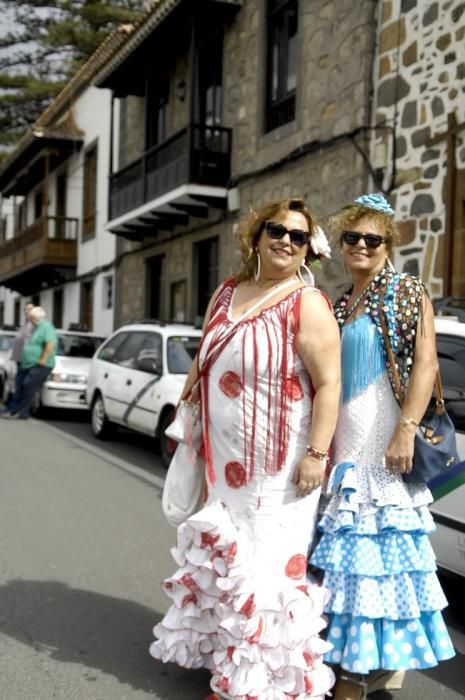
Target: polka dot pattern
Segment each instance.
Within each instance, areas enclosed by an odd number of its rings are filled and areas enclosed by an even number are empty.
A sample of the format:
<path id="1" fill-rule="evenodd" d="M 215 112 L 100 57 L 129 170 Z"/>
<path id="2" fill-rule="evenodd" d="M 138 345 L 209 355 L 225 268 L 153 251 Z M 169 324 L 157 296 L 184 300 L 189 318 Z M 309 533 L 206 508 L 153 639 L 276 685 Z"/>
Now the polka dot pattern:
<path id="1" fill-rule="evenodd" d="M 390 670 L 424 669 L 434 666 L 440 661 L 454 657 L 454 650 L 441 616 L 440 612 L 424 613 L 416 620 L 403 620 L 373 619 L 335 615 L 330 616 L 327 639 L 333 644 L 333 649 L 326 654 L 325 659 L 328 663 L 340 664 L 346 670 L 358 673 L 366 673 L 379 668 Z"/>

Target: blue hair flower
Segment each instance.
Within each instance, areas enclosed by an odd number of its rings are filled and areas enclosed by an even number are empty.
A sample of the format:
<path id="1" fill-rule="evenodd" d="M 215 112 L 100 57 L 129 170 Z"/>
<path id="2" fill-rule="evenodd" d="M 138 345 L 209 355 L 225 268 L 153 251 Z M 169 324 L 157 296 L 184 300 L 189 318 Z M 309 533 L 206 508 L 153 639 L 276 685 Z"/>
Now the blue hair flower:
<path id="1" fill-rule="evenodd" d="M 372 193 L 368 194 L 365 194 L 355 199 L 355 204 L 384 213 L 390 215 L 394 215 L 395 211 L 394 210 L 389 203 L 385 198 L 382 193 Z"/>

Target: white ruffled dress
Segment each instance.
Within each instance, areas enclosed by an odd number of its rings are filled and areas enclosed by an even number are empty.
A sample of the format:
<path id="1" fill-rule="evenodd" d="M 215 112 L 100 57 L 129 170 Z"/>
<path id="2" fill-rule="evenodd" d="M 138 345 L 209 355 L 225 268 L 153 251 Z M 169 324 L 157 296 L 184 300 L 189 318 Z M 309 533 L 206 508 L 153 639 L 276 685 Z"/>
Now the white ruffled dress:
<path id="1" fill-rule="evenodd" d="M 454 652 L 441 612 L 447 603 L 437 578 L 435 558 L 428 536 L 435 528 L 428 506 L 432 499 L 429 489 L 424 484 L 406 484 L 401 476 L 386 471 L 384 454 L 399 417 L 399 408 L 394 398 L 386 370 L 379 332 L 366 313 L 343 328 L 342 339 L 343 370 L 343 400 L 340 410 L 332 457 L 335 465 L 328 483 L 329 502 L 319 523 L 322 536 L 311 558 L 311 564 L 324 570 L 324 585 L 331 593 L 325 609 L 329 617 L 327 639 L 333 644 L 325 659 L 350 671 L 364 674 L 376 669 L 402 670 L 427 668 L 453 656 Z"/>
<path id="2" fill-rule="evenodd" d="M 335 681 L 332 670 L 323 663 L 323 655 L 331 646 L 319 636 L 325 625 L 322 615 L 326 591 L 306 578 L 308 546 L 314 534 L 319 492 L 300 498 L 292 479 L 297 461 L 304 454 L 311 420 L 310 378 L 294 349 L 301 290 L 296 290 L 283 300 L 254 317 L 237 324 L 234 333 L 209 370 L 202 386 L 204 429 L 208 435 L 211 463 L 207 469 L 207 493 L 205 507 L 179 527 L 173 557 L 179 569 L 162 586 L 173 602 L 164 619 L 153 629 L 157 639 L 149 649 L 153 657 L 189 668 L 208 668 L 212 674 L 211 688 L 234 700 L 303 700 L 323 697 Z M 200 352 L 200 366 L 217 340 L 225 337 L 233 324 L 228 312 L 236 284 L 229 280 L 218 297 Z"/>

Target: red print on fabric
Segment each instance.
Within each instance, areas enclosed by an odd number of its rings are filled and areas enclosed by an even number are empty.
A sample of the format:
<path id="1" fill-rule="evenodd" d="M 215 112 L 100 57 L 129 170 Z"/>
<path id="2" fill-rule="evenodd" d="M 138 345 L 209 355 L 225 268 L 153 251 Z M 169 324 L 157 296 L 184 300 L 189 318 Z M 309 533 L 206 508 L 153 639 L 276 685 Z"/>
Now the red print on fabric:
<path id="1" fill-rule="evenodd" d="M 190 593 L 184 597 L 181 604 L 181 608 L 187 607 L 186 606 L 190 603 L 198 604 L 197 603 L 197 597 L 194 593 Z"/>
<path id="2" fill-rule="evenodd" d="M 305 691 L 307 694 L 312 695 L 314 687 L 312 682 L 309 677 L 306 674 L 304 677 Z"/>
<path id="3" fill-rule="evenodd" d="M 308 652 L 304 652 L 303 655 L 304 658 L 307 664 L 307 666 L 313 666 L 314 660 L 312 655 Z"/>
<path id="4" fill-rule="evenodd" d="M 240 377 L 235 373 L 231 371 L 226 371 L 221 377 L 219 381 L 219 385 L 224 394 L 231 398 L 235 398 L 239 396 L 243 388 L 243 386 Z"/>
<path id="5" fill-rule="evenodd" d="M 251 594 L 246 601 L 240 610 L 240 612 L 246 615 L 246 617 L 251 618 L 255 612 L 256 608 L 256 606 L 254 600 L 254 596 L 255 595 Z"/>
<path id="6" fill-rule="evenodd" d="M 236 462 L 229 462 L 225 467 L 225 476 L 227 484 L 231 488 L 239 488 L 246 484 L 246 472 L 244 468 L 240 463 Z"/>
<path id="7" fill-rule="evenodd" d="M 213 536 L 206 532 L 202 532 L 201 535 L 201 548 L 204 549 L 208 548 L 208 547 L 213 549 L 217 542 L 219 538 L 219 535 Z"/>
<path id="8" fill-rule="evenodd" d="M 218 690 L 227 693 L 229 690 L 230 681 L 229 680 L 226 676 L 222 676 L 220 680 L 217 683 Z"/>
<path id="9" fill-rule="evenodd" d="M 296 375 L 292 375 L 294 376 L 286 377 L 284 389 L 286 394 L 291 400 L 295 401 L 299 401 L 303 399 L 304 395 L 303 389 L 299 377 Z"/>
<path id="10" fill-rule="evenodd" d="M 246 641 L 247 641 L 252 644 L 255 644 L 259 642 L 261 638 L 263 630 L 264 625 L 262 617 L 260 617 L 258 626 L 255 632 L 247 637 L 246 636 Z"/>
<path id="11" fill-rule="evenodd" d="M 306 571 L 307 563 L 305 555 L 301 554 L 296 554 L 290 558 L 285 568 L 285 574 L 290 578 L 294 579 L 298 579 L 305 575 Z"/>

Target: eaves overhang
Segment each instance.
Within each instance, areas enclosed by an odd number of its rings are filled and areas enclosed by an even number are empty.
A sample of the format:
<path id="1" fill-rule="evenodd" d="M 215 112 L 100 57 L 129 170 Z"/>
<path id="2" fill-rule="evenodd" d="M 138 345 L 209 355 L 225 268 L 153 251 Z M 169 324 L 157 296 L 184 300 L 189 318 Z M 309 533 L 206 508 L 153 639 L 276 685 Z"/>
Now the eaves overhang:
<path id="1" fill-rule="evenodd" d="M 132 31 L 128 34 L 124 44 L 117 49 L 114 54 L 94 77 L 93 83 L 98 87 L 105 88 L 114 88 L 114 76 L 117 71 L 146 40 L 180 5 L 185 4 L 191 11 L 201 9 L 201 5 L 222 6 L 226 9 L 237 11 L 242 5 L 243 0 L 195 0 L 195 4 L 190 0 L 155 0 L 147 13 L 134 27 Z"/>
<path id="2" fill-rule="evenodd" d="M 81 148 L 83 143 L 83 137 L 76 135 L 65 134 L 61 131 L 57 131 L 33 128 L 27 133 L 17 147 L 3 162 L 0 168 L 0 192 L 3 197 L 7 197 L 13 194 L 24 194 L 24 192 L 17 192 L 17 183 L 47 150 L 51 150 L 59 156 L 65 157 Z"/>
<path id="3" fill-rule="evenodd" d="M 227 199 L 228 191 L 226 187 L 222 187 L 193 184 L 185 184 L 161 196 L 156 198 L 121 216 L 107 223 L 106 228 L 109 232 L 131 240 L 141 240 L 145 237 L 153 237 L 158 235 L 159 231 L 170 231 L 176 226 L 187 226 L 191 217 L 207 219 L 209 209 L 225 210 L 227 206 Z"/>

